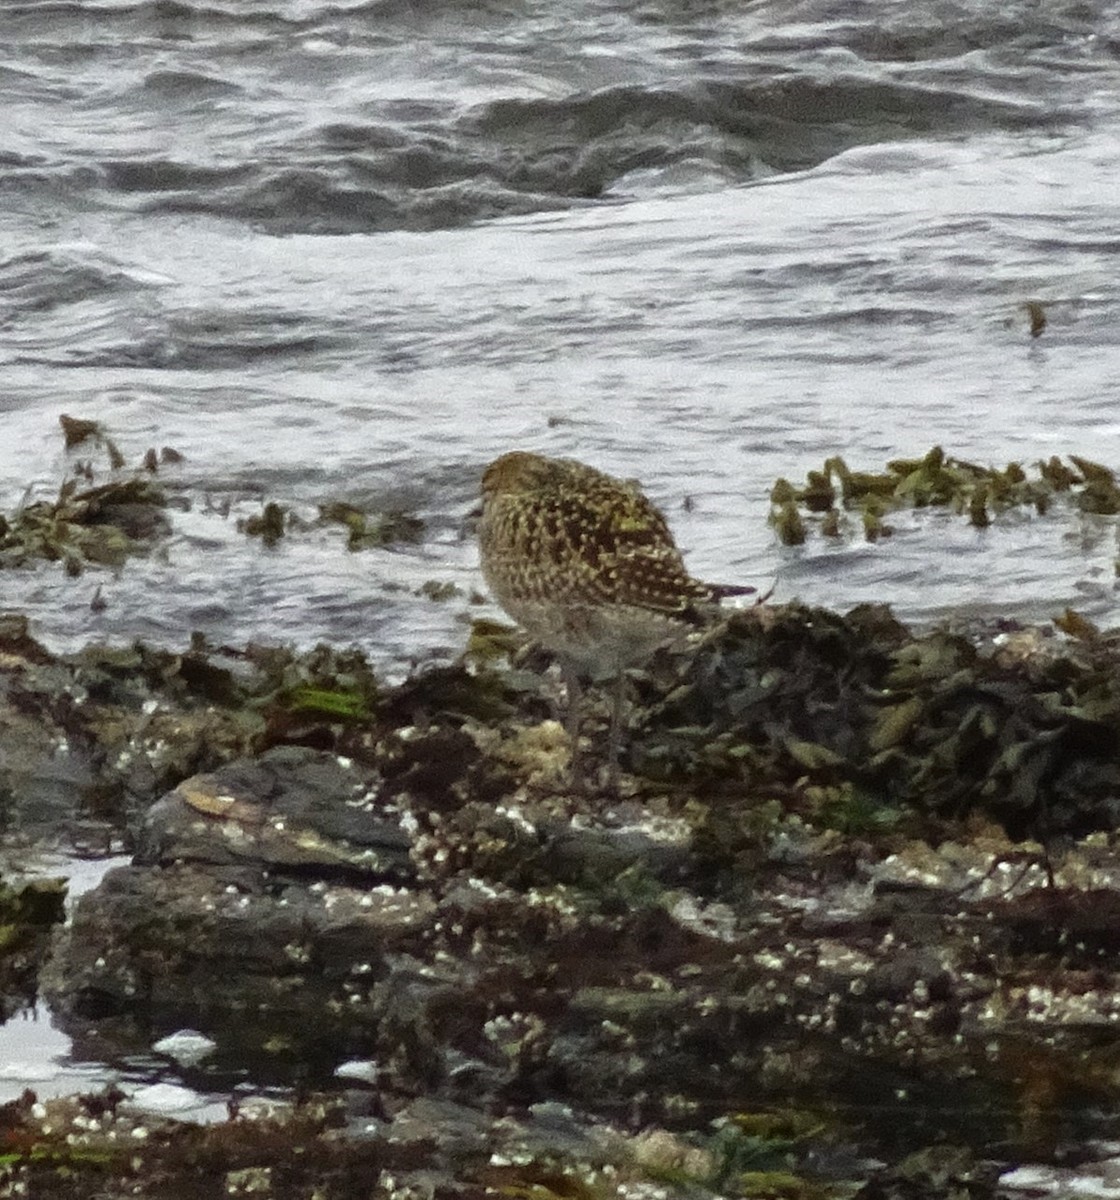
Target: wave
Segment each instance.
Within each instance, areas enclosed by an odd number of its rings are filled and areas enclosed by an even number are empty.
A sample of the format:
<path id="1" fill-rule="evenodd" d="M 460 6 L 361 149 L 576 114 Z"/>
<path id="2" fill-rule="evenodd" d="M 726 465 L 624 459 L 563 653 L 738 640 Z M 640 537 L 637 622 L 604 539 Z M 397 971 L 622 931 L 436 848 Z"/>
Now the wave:
<path id="1" fill-rule="evenodd" d="M 641 173 L 665 173 L 687 167 L 684 177 L 738 182 L 809 168 L 854 147 L 917 137 L 958 137 L 969 132 L 1048 129 L 1070 118 L 1070 112 L 1020 101 L 904 83 L 842 79 L 826 82 L 784 78 L 740 84 L 715 82 L 673 89 L 627 86 L 559 99 L 503 99 L 479 106 L 438 128 L 405 129 L 375 121 L 324 124 L 257 162 L 216 169 L 169 162 L 165 159 L 105 164 L 107 188 L 140 195 L 145 210 L 204 213 L 239 220 L 276 233 L 338 233 L 441 228 L 626 195 L 627 182 Z"/>
<path id="2" fill-rule="evenodd" d="M 0 318 L 6 325 L 22 316 L 44 313 L 119 291 L 131 292 L 155 283 L 155 278 L 127 268 L 92 248 L 63 246 L 17 254 L 0 261 Z"/>
<path id="3" fill-rule="evenodd" d="M 953 0 L 954 22 L 913 2 L 864 20 L 836 10 L 831 0 L 783 0 L 749 5 L 711 0 L 699 10 L 678 0 L 647 0 L 638 13 L 621 4 L 585 13 L 586 31 L 566 35 L 528 0 L 468 10 L 462 0 L 326 2 L 239 4 L 219 0 L 50 0 L 8 6 L 20 23 L 96 23 L 107 46 L 129 31 L 161 45 L 157 64 L 133 58 L 87 90 L 73 142 L 52 141 L 50 160 L 17 164 L 0 186 L 90 205 L 212 215 L 276 234 L 451 228 L 479 221 L 667 191 L 727 185 L 810 168 L 853 148 L 914 138 L 951 139 L 992 131 L 1035 132 L 1085 123 L 1087 70 L 1115 70 L 1115 39 L 1072 8 L 1041 16 Z M 582 41 L 603 49 L 613 21 L 621 22 L 619 60 L 585 53 Z M 75 80 L 43 67 L 59 108 Z M 95 151 L 102 128 L 112 131 L 113 154 Z M 535 21 L 549 34 L 540 47 L 525 37 Z M 422 39 L 407 37 L 402 24 L 425 22 Z M 494 30 L 519 38 L 517 53 Z"/>
<path id="4" fill-rule="evenodd" d="M 275 308 L 177 307 L 163 305 L 161 290 L 173 281 L 157 274 L 121 264 L 92 246 L 73 246 L 31 251 L 0 260 L 0 325 L 4 330 L 4 357 L 7 362 L 47 364 L 59 367 L 118 367 L 152 369 L 236 369 L 263 359 L 319 354 L 343 344 L 344 339 L 319 321 L 312 327 L 306 315 Z"/>

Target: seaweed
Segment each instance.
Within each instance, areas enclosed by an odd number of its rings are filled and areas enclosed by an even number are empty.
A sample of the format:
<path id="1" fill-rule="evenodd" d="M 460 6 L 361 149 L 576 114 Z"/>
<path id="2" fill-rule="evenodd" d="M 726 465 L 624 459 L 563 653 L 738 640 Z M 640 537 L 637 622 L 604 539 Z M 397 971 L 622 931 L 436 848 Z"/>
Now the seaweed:
<path id="1" fill-rule="evenodd" d="M 353 552 L 371 548 L 383 548 L 396 543 L 419 543 L 426 529 L 423 520 L 413 514 L 400 510 L 389 510 L 379 513 L 368 513 L 350 504 L 338 500 L 319 505 L 319 522 L 326 525 L 341 524 L 348 530 L 347 548 Z"/>
<path id="2" fill-rule="evenodd" d="M 754 795 L 781 796 L 786 809 L 822 828 L 869 833 L 909 825 L 912 831 L 981 814 L 1014 836 L 1080 835 L 1117 826 L 1120 811 L 1120 643 L 1075 613 L 1060 619 L 1068 637 L 984 647 L 943 629 L 911 636 L 884 610 L 866 606 L 845 616 L 792 604 L 760 618 L 749 610 L 733 615 L 707 638 L 664 700 L 649 707 L 631 753 L 632 768 L 651 778 L 688 784 L 702 797 L 726 796 L 747 785 Z M 728 835 L 741 847 L 743 835 Z"/>
<path id="3" fill-rule="evenodd" d="M 885 519 L 888 513 L 906 509 L 940 508 L 965 517 L 975 529 L 988 529 L 1001 514 L 1020 508 L 1045 516 L 1058 496 L 1069 495 L 1080 512 L 1103 515 L 1120 514 L 1120 486 L 1112 469 L 1077 455 L 1069 455 L 1069 466 L 1056 456 L 1036 463 L 1032 474 L 1016 461 L 998 469 L 949 456 L 937 445 L 919 459 L 893 459 L 882 472 L 853 471 L 839 455 L 828 458 L 821 469 L 810 469 L 803 487 L 796 487 L 783 477 L 772 487 L 770 521 L 783 545 L 801 545 L 813 529 L 832 540 L 860 530 L 871 543 L 895 532 Z"/>

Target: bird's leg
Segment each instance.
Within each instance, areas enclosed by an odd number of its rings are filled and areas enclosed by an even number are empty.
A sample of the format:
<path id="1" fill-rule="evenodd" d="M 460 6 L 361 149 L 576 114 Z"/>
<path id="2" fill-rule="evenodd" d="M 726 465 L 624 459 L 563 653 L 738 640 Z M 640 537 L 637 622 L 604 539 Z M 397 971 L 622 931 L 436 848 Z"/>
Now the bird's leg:
<path id="1" fill-rule="evenodd" d="M 583 690 L 575 664 L 566 658 L 561 658 L 560 662 L 562 678 L 565 686 L 566 700 L 565 729 L 571 744 L 571 754 L 569 772 L 571 784 L 578 792 L 583 786 L 580 757 L 580 734 L 581 706 Z"/>
<path id="2" fill-rule="evenodd" d="M 608 787 L 611 792 L 618 792 L 620 781 L 619 756 L 621 747 L 622 717 L 626 686 L 626 671 L 620 668 L 612 690 L 612 702 L 608 744 Z"/>

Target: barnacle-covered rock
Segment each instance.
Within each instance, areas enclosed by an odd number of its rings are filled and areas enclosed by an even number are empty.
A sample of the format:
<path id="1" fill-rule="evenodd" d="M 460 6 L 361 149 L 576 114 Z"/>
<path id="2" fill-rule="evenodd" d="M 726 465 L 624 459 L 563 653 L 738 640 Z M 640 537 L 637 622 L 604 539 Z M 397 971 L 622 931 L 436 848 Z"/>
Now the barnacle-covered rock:
<path id="1" fill-rule="evenodd" d="M 62 721 L 92 784 L 124 789 L 136 857 L 80 899 L 41 979 L 61 1023 L 79 1039 L 131 1027 L 198 1028 L 274 1080 L 329 1085 L 331 1068 L 355 1057 L 374 1065 L 376 1126 L 395 1187 L 439 1182 L 449 1196 L 500 1188 L 531 1196 L 734 1195 L 819 1195 L 854 1177 L 873 1195 L 936 1195 L 938 1186 L 995 1194 L 989 1162 L 1046 1150 L 1120 1099 L 1120 871 L 1116 869 L 1117 639 L 1071 613 L 1056 627 L 910 632 L 883 607 L 865 606 L 845 615 L 796 605 L 732 613 L 687 656 L 656 661 L 637 680 L 626 777 L 618 794 L 567 786 L 568 742 L 515 638 L 476 661 L 426 669 L 389 688 L 354 651 L 212 650 L 198 639 L 180 655 L 141 646 L 52 657 L 18 621 L 0 622 L 0 680 L 27 729 L 0 709 L 0 741 Z M 199 767 L 148 742 L 175 744 L 177 720 Z"/>

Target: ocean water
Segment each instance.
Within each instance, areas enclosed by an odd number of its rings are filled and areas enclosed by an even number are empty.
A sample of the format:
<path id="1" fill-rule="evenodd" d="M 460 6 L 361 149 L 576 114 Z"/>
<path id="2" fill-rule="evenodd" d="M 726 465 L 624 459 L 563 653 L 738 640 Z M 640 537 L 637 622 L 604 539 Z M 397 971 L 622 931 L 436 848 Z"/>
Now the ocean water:
<path id="1" fill-rule="evenodd" d="M 996 465 L 1074 452 L 1120 467 L 1120 9 L 1101 0 L 568 0 L 5 0 L 0 17 L 0 512 L 55 494 L 77 456 L 63 454 L 59 414 L 100 420 L 133 467 L 149 447 L 174 446 L 186 459 L 160 476 L 186 502 L 158 554 L 71 579 L 57 563 L 0 573 L 0 606 L 30 612 L 37 636 L 62 651 L 95 637 L 182 646 L 196 629 L 218 642 L 359 643 L 391 672 L 460 652 L 471 615 L 485 613 L 470 516 L 484 464 L 512 447 L 573 456 L 641 482 L 667 514 L 695 573 L 836 607 L 883 599 L 913 623 L 997 615 L 1041 620 L 1071 605 L 1102 623 L 1118 622 L 1116 522 L 1057 508 L 1045 517 L 1009 512 L 981 532 L 946 512 L 899 514 L 892 539 L 780 546 L 767 522 L 770 487 L 838 455 L 866 470 L 940 444 L 952 455 Z M 269 549 L 237 526 L 271 500 L 312 523 L 320 504 L 342 500 L 372 512 L 403 508 L 426 522 L 420 542 L 350 553 L 338 527 L 296 530 Z M 116 1075 L 68 1045 L 40 1009 L 5 1028 L 0 1085 L 71 1088 Z M 1045 305 L 1047 330 L 1032 340 L 1025 302 Z M 442 602 L 417 593 L 430 580 L 458 588 Z"/>
<path id="2" fill-rule="evenodd" d="M 55 493 L 68 468 L 57 420 L 61 413 L 100 420 L 133 466 L 149 446 L 174 446 L 186 459 L 160 476 L 189 500 L 160 554 L 70 579 L 56 563 L 2 574 L 2 605 L 31 612 L 38 637 L 63 650 L 95 636 L 182 645 L 194 629 L 218 641 L 357 642 L 392 670 L 459 652 L 482 588 L 469 516 L 484 463 L 511 447 L 573 456 L 641 482 L 667 514 L 694 572 L 840 608 L 883 599 L 911 622 L 989 615 L 1044 619 L 1070 605 L 1105 623 L 1118 620 L 1115 521 L 1068 512 L 1006 514 L 983 532 L 944 512 L 899 514 L 893 539 L 781 546 L 767 523 L 769 487 L 838 455 L 866 470 L 940 444 L 952 455 L 996 465 L 1072 452 L 1120 466 L 1120 271 L 1120 14 L 1114 5 L 981 0 L 606 2 L 403 0 L 15 0 L 4 7 L 0 73 L 6 103 L 0 179 L 0 511 Z M 350 553 L 339 528 L 304 528 L 269 549 L 237 527 L 270 500 L 311 521 L 321 504 L 339 499 L 368 510 L 407 509 L 426 522 L 420 542 Z M 1047 330 L 1032 340 L 1025 302 L 1046 306 Z M 458 585 L 449 601 L 416 594 L 428 580 Z"/>

